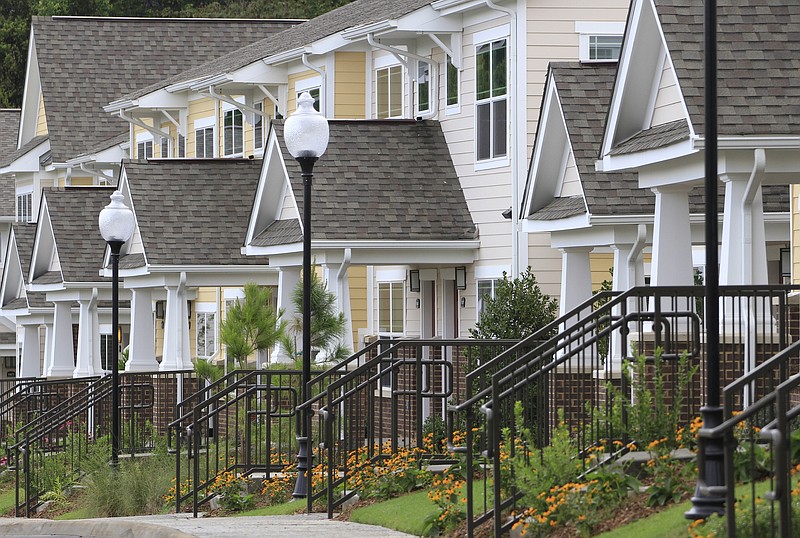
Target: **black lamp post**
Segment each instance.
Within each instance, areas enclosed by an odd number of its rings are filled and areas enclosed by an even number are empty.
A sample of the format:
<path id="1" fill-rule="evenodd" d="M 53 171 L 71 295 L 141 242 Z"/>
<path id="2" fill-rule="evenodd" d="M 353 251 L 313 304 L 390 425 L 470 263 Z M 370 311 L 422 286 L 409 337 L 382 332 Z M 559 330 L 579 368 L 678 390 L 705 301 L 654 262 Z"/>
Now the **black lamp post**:
<path id="1" fill-rule="evenodd" d="M 112 267 L 112 388 L 111 465 L 117 467 L 120 449 L 120 409 L 118 360 L 119 354 L 119 293 L 119 278 L 118 265 L 121 247 L 132 236 L 134 229 L 134 217 L 132 212 L 123 202 L 123 195 L 117 190 L 111 194 L 111 201 L 101 212 L 99 218 L 99 225 L 101 234 L 108 244 L 110 251 L 110 256 Z"/>
<path id="2" fill-rule="evenodd" d="M 301 168 L 303 183 L 303 262 L 302 270 L 303 288 L 302 383 L 302 401 L 306 402 L 310 398 L 309 387 L 311 376 L 311 218 L 313 166 L 327 148 L 329 131 L 327 119 L 313 108 L 314 99 L 305 91 L 297 100 L 297 110 L 287 118 L 284 127 L 284 138 L 288 151 L 297 161 Z M 311 496 L 309 471 L 313 457 L 309 445 L 309 439 L 311 432 L 311 409 L 306 407 L 300 421 L 300 429 L 298 437 L 298 472 L 293 497 L 302 498 Z"/>
<path id="3" fill-rule="evenodd" d="M 705 52 L 705 94 L 704 98 L 705 150 L 705 200 L 706 300 L 705 307 L 706 339 L 706 391 L 705 404 L 701 409 L 703 424 L 698 442 L 699 479 L 692 499 L 693 507 L 684 514 L 688 519 L 704 519 L 713 514 L 724 514 L 725 507 L 724 439 L 718 437 L 712 438 L 704 434 L 704 430 L 710 430 L 720 425 L 723 421 L 720 393 L 719 321 L 719 276 L 717 247 L 718 243 L 718 166 L 717 121 L 717 33 L 716 0 L 705 0 L 704 10 L 705 32 L 704 38 Z"/>

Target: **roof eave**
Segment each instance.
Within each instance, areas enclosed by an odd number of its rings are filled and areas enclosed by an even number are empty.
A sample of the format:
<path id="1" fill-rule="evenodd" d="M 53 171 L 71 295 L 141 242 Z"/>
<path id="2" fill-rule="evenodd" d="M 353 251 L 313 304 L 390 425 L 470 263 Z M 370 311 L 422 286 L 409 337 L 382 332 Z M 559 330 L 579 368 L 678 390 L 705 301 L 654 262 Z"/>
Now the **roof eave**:
<path id="1" fill-rule="evenodd" d="M 600 172 L 614 172 L 635 169 L 652 164 L 683 157 L 690 155 L 698 151 L 694 146 L 694 141 L 690 137 L 681 141 L 671 144 L 655 148 L 618 155 L 613 155 L 607 154 L 595 163 L 595 169 Z"/>

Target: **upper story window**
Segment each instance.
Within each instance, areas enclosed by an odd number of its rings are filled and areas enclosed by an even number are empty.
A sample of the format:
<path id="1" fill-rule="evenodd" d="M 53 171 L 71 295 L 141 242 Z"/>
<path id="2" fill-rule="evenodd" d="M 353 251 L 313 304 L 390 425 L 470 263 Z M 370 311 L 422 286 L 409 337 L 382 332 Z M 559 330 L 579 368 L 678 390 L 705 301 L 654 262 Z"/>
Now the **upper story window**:
<path id="1" fill-rule="evenodd" d="M 223 140 L 224 156 L 242 155 L 243 151 L 243 117 L 242 112 L 238 109 L 232 109 L 224 112 L 223 117 Z"/>
<path id="2" fill-rule="evenodd" d="M 303 92 L 308 92 L 314 100 L 313 106 L 316 111 L 321 111 L 321 100 L 322 92 L 321 94 L 322 81 L 321 77 L 317 76 L 297 81 L 295 84 L 296 97 L 299 97 Z"/>
<path id="3" fill-rule="evenodd" d="M 264 131 L 263 127 L 264 121 L 264 117 L 258 114 L 255 114 L 253 127 L 254 131 L 254 149 L 259 150 L 263 149 L 264 143 Z M 256 110 L 263 111 L 263 101 L 255 102 L 253 106 Z"/>
<path id="4" fill-rule="evenodd" d="M 153 159 L 153 139 L 151 133 L 139 133 L 136 138 L 136 159 Z"/>
<path id="5" fill-rule="evenodd" d="M 619 22 L 595 22 L 577 21 L 575 25 L 575 32 L 580 34 L 579 49 L 580 62 L 602 62 L 617 61 L 620 55 L 625 23 Z"/>
<path id="6" fill-rule="evenodd" d="M 194 124 L 195 148 L 195 154 L 196 158 L 214 158 L 214 118 L 210 117 L 195 121 Z"/>
<path id="7" fill-rule="evenodd" d="M 160 158 L 167 158 L 171 156 L 170 147 L 171 149 L 172 141 L 169 137 L 162 137 L 160 145 Z"/>
<path id="8" fill-rule="evenodd" d="M 398 65 L 384 67 L 376 70 L 376 115 L 378 119 L 402 117 L 403 113 L 403 71 L 402 66 Z"/>
<path id="9" fill-rule="evenodd" d="M 452 59 L 448 54 L 446 62 L 446 106 L 450 107 L 459 105 L 460 87 L 459 89 L 460 76 L 459 71 L 452 62 Z"/>
<path id="10" fill-rule="evenodd" d="M 497 284 L 502 279 L 485 279 L 477 281 L 477 313 L 479 318 L 486 308 L 486 301 L 496 298 L 496 292 Z"/>
<path id="11" fill-rule="evenodd" d="M 508 39 L 504 37 L 477 44 L 475 49 L 476 73 L 476 161 L 484 161 L 506 157 L 508 129 L 507 114 L 508 101 L 507 97 L 508 65 Z"/>
<path id="12" fill-rule="evenodd" d="M 419 61 L 417 63 L 417 112 L 421 113 L 430 111 L 430 63 Z"/>
<path id="13" fill-rule="evenodd" d="M 196 355 L 199 357 L 212 357 L 216 352 L 216 303 L 196 303 Z"/>
<path id="14" fill-rule="evenodd" d="M 403 335 L 405 331 L 404 320 L 404 300 L 405 286 L 403 281 L 395 282 L 378 282 L 378 332 L 384 335 Z"/>
<path id="15" fill-rule="evenodd" d="M 178 144 L 178 148 L 177 157 L 181 158 L 185 158 L 186 154 L 186 140 L 184 136 L 178 133 L 177 138 Z"/>
<path id="16" fill-rule="evenodd" d="M 24 193 L 20 193 L 16 195 L 16 221 L 27 223 L 33 221 L 32 212 L 32 199 L 33 195 L 32 191 Z"/>

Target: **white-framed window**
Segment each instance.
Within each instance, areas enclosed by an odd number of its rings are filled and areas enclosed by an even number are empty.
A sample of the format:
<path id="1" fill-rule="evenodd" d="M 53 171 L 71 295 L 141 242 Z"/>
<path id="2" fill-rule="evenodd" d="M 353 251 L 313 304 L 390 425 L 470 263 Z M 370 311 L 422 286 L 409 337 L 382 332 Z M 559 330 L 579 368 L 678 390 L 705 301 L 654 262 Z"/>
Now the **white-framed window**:
<path id="1" fill-rule="evenodd" d="M 602 62 L 617 61 L 620 55 L 625 23 L 617 22 L 593 22 L 577 21 L 575 25 L 575 31 L 580 34 L 579 49 L 579 57 L 581 62 Z"/>
<path id="2" fill-rule="evenodd" d="M 32 204 L 33 194 L 32 189 L 26 192 L 18 192 L 16 195 L 16 221 L 25 223 L 32 222 L 33 218 L 32 211 Z"/>
<path id="3" fill-rule="evenodd" d="M 254 134 L 254 150 L 262 150 L 264 146 L 264 116 L 255 113 L 253 126 Z M 263 102 L 259 101 L 254 103 L 253 108 L 259 111 L 264 111 Z"/>
<path id="4" fill-rule="evenodd" d="M 209 117 L 194 122 L 195 148 L 195 154 L 196 158 L 214 158 L 214 117 Z"/>
<path id="5" fill-rule="evenodd" d="M 298 91 L 296 96 L 298 99 L 303 92 L 308 92 L 314 101 L 313 106 L 314 109 L 319 112 L 320 110 L 320 97 L 321 93 L 320 91 L 320 87 L 314 87 L 312 88 L 305 89 L 301 91 Z"/>
<path id="6" fill-rule="evenodd" d="M 196 355 L 199 357 L 211 357 L 216 353 L 217 347 L 217 328 L 216 323 L 217 319 L 215 303 L 195 303 L 196 330 Z"/>
<path id="7" fill-rule="evenodd" d="M 243 140 L 244 136 L 243 127 L 243 113 L 238 109 L 234 108 L 223 112 L 223 156 L 234 156 L 243 154 Z"/>
<path id="8" fill-rule="evenodd" d="M 313 106 L 316 111 L 321 111 L 321 100 L 322 94 L 321 90 L 322 84 L 322 79 L 318 76 L 305 79 L 296 82 L 295 87 L 296 97 L 298 97 L 304 92 L 308 92 L 314 100 Z"/>
<path id="9" fill-rule="evenodd" d="M 171 156 L 171 150 L 172 142 L 171 138 L 167 137 L 162 137 L 160 145 L 160 158 L 167 158 Z"/>
<path id="10" fill-rule="evenodd" d="M 136 155 L 137 159 L 153 159 L 153 136 L 148 132 L 146 133 L 139 133 L 136 137 L 136 146 L 137 150 Z"/>
<path id="11" fill-rule="evenodd" d="M 390 336 L 402 336 L 405 332 L 405 285 L 404 281 L 378 282 L 378 331 L 381 335 Z"/>
<path id="12" fill-rule="evenodd" d="M 507 28 L 500 28 L 476 35 L 475 58 L 476 94 L 475 99 L 476 137 L 476 161 L 506 160 L 508 148 L 508 45 Z"/>
<path id="13" fill-rule="evenodd" d="M 483 279 L 477 281 L 477 299 L 476 308 L 478 319 L 486 307 L 486 303 L 487 299 L 494 299 L 496 296 L 497 283 L 502 279 L 496 278 L 494 279 Z"/>
<path id="14" fill-rule="evenodd" d="M 113 369 L 113 366 L 111 362 L 113 355 L 113 339 L 111 334 L 100 334 L 100 349 L 101 365 L 103 369 L 109 371 Z"/>
<path id="15" fill-rule="evenodd" d="M 452 62 L 452 58 L 447 54 L 446 61 L 446 75 L 445 79 L 446 89 L 446 108 L 454 107 L 457 108 L 460 103 L 460 71 Z"/>
<path id="16" fill-rule="evenodd" d="M 401 65 L 391 65 L 376 69 L 376 115 L 377 119 L 396 118 L 403 116 L 403 69 Z"/>
<path id="17" fill-rule="evenodd" d="M 178 146 L 177 157 L 180 158 L 185 158 L 186 154 L 186 140 L 184 136 L 180 134 L 177 135 Z"/>
<path id="18" fill-rule="evenodd" d="M 430 109 L 430 101 L 431 97 L 430 92 L 431 87 L 430 80 L 431 67 L 429 62 L 417 61 L 417 79 L 416 83 L 417 93 L 417 101 L 416 108 L 418 113 L 428 112 Z"/>

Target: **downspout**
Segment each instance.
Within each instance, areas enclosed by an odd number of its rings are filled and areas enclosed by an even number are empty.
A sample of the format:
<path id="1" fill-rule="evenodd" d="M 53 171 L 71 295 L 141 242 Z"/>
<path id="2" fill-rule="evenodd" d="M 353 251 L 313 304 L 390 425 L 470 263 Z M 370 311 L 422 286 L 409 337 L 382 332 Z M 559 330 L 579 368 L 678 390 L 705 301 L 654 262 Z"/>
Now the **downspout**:
<path id="1" fill-rule="evenodd" d="M 508 87 L 512 89 L 509 96 L 508 116 L 511 127 L 511 147 L 513 152 L 511 156 L 512 192 L 512 277 L 516 278 L 520 273 L 520 221 L 519 216 L 521 211 L 519 195 L 519 160 L 515 154 L 519 149 L 519 137 L 517 123 L 514 119 L 517 109 L 517 90 L 516 86 L 517 74 L 517 50 L 510 55 L 510 79 Z M 517 45 L 516 35 L 517 15 L 513 9 L 499 6 L 491 0 L 484 0 L 486 6 L 490 9 L 504 13 L 509 16 L 510 22 L 509 38 L 510 44 Z M 525 259 L 527 260 L 527 253 Z"/>
<path id="2" fill-rule="evenodd" d="M 754 165 L 743 195 L 742 203 L 743 225 L 742 240 L 743 244 L 742 285 L 753 285 L 753 224 L 752 220 L 753 202 L 764 178 L 766 165 L 766 156 L 764 148 L 756 148 L 754 152 Z M 744 352 L 746 360 L 743 373 L 748 373 L 756 367 L 756 344 L 757 340 L 756 329 L 756 318 L 755 305 L 751 305 L 746 309 L 748 318 L 747 326 L 751 328 L 747 332 Z M 755 387 L 751 383 L 749 391 L 745 393 L 745 405 L 751 404 L 751 394 Z"/>
<path id="3" fill-rule="evenodd" d="M 646 224 L 639 224 L 637 228 L 637 237 L 627 258 L 628 282 L 628 287 L 631 288 L 636 287 L 637 283 L 636 264 L 638 259 L 646 244 Z"/>
<path id="4" fill-rule="evenodd" d="M 321 111 L 324 117 L 328 117 L 327 110 L 328 112 L 327 93 L 327 78 L 325 70 L 323 70 L 310 63 L 308 59 L 309 53 L 304 52 L 302 55 L 301 60 L 304 66 L 320 75 L 322 83 L 321 94 Z"/>
<path id="5" fill-rule="evenodd" d="M 438 115 L 439 92 L 438 75 L 438 64 L 431 58 L 427 58 L 417 54 L 395 48 L 382 44 L 374 39 L 374 35 L 370 32 L 367 36 L 367 41 L 373 47 L 388 52 L 394 56 L 405 66 L 408 73 L 412 73 L 407 61 L 402 58 L 405 57 L 417 60 L 428 64 L 431 68 L 430 79 L 429 84 L 433 90 L 431 98 L 431 107 L 429 111 L 416 117 L 420 120 L 432 119 Z M 416 75 L 410 78 L 416 80 Z"/>
<path id="6" fill-rule="evenodd" d="M 347 321 L 346 326 L 346 334 L 343 344 L 350 344 L 352 336 L 352 317 L 349 307 L 345 313 L 345 307 L 350 305 L 349 297 L 345 297 L 345 290 L 344 281 L 347 276 L 348 270 L 351 264 L 352 255 L 350 247 L 344 249 L 342 262 L 337 272 L 337 300 L 339 312 L 344 313 Z M 356 349 L 353 341 L 352 352 Z M 349 293 L 349 284 L 346 291 Z"/>

